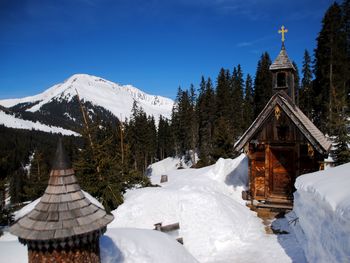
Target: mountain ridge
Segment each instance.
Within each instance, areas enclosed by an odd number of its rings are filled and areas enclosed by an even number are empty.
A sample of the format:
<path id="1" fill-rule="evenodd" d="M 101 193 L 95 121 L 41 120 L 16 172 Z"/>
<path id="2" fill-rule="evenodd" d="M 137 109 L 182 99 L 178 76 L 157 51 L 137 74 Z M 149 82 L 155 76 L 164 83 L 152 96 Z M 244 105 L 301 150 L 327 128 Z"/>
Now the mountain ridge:
<path id="1" fill-rule="evenodd" d="M 133 103 L 137 102 L 138 107 L 143 109 L 148 116 L 154 116 L 156 126 L 161 115 L 166 118 L 170 119 L 174 101 L 168 98 L 160 96 L 148 94 L 131 85 L 121 85 L 102 78 L 86 74 L 74 74 L 63 82 L 52 86 L 39 94 L 17 99 L 10 99 L 0 100 L 0 106 L 3 112 L 11 115 L 11 117 L 6 115 L 0 116 L 0 124 L 10 128 L 20 128 L 40 130 L 48 132 L 48 128 L 42 129 L 43 125 L 66 129 L 70 133 L 80 133 L 83 126 L 83 120 L 80 107 L 82 103 L 91 121 L 97 120 L 116 124 L 120 121 L 124 121 L 131 118 Z M 24 125 L 14 124 L 15 122 L 20 123 L 26 123 Z M 29 123 L 33 123 L 32 128 Z"/>
<path id="2" fill-rule="evenodd" d="M 52 86 L 43 92 L 36 95 L 26 97 L 17 99 L 10 99 L 0 100 L 0 104 L 5 107 L 10 108 L 20 104 L 33 104 L 26 108 L 26 111 L 33 112 L 41 111 L 42 106 L 55 100 L 60 101 L 64 100 L 70 102 L 78 93 L 81 101 L 88 101 L 95 105 L 100 106 L 110 111 L 112 114 L 121 119 L 130 118 L 133 102 L 136 101 L 143 109 L 147 115 L 153 115 L 157 121 L 160 115 L 170 118 L 174 101 L 165 97 L 154 95 L 150 95 L 142 91 L 131 85 L 121 85 L 102 78 L 86 74 L 74 74 L 63 82 Z"/>

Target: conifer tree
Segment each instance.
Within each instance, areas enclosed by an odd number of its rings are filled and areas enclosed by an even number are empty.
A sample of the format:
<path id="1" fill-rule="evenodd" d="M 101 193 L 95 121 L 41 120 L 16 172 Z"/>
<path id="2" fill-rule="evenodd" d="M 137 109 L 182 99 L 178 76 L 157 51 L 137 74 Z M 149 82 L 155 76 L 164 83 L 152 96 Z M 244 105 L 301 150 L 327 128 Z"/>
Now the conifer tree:
<path id="1" fill-rule="evenodd" d="M 254 114 L 253 109 L 254 111 L 254 103 L 253 99 L 254 93 L 253 95 L 252 79 L 250 75 L 248 73 L 246 79 L 245 83 L 245 87 L 244 104 L 244 113 L 243 126 L 243 130 L 245 130 L 250 126 L 253 121 Z"/>
<path id="2" fill-rule="evenodd" d="M 121 134 L 117 127 L 117 125 L 99 120 L 90 124 L 89 136 L 86 131 L 82 132 L 84 143 L 73 165 L 80 184 L 82 188 L 87 191 L 104 205 L 107 211 L 111 211 L 123 202 L 123 194 L 127 189 L 136 185 L 145 186 L 149 184 L 148 178 L 144 176 L 142 172 L 134 168 L 134 163 L 133 158 L 140 157 L 130 154 L 134 151 L 127 150 L 129 147 L 126 139 L 125 146 L 124 157 L 125 161 L 122 163 L 121 152 Z M 142 116 L 142 111 L 135 106 L 135 114 L 140 113 Z M 135 153 L 140 154 L 139 149 L 136 149 Z M 128 125 L 124 129 L 129 129 Z M 137 134 L 134 138 L 141 134 Z M 140 162 L 142 166 L 144 164 Z M 92 140 L 93 144 L 90 143 Z"/>
<path id="3" fill-rule="evenodd" d="M 214 161 L 212 156 L 213 150 L 213 142 L 214 124 L 216 117 L 216 100 L 212 82 L 209 77 L 206 82 L 203 76 L 202 76 L 198 98 L 197 97 L 196 109 L 198 121 L 198 144 L 200 163 L 197 165 L 204 166 L 210 164 Z"/>
<path id="4" fill-rule="evenodd" d="M 50 165 L 47 159 L 44 158 L 45 154 L 42 150 L 36 149 L 34 152 L 33 158 L 30 163 L 30 169 L 27 173 L 24 187 L 23 191 L 26 200 L 30 200 L 32 201 L 38 198 L 43 195 L 45 189 L 46 189 L 50 171 Z"/>
<path id="5" fill-rule="evenodd" d="M 158 158 L 161 160 L 168 157 L 173 155 L 174 154 L 173 149 L 174 148 L 173 141 L 173 134 L 171 129 L 169 120 L 165 118 L 162 116 L 160 116 L 159 121 L 157 137 Z"/>
<path id="6" fill-rule="evenodd" d="M 346 48 L 346 39 L 344 31 L 344 26 L 340 6 L 335 2 L 327 11 L 322 22 L 322 28 L 317 39 L 317 46 L 315 50 L 315 67 L 314 65 L 315 77 L 314 94 L 316 95 L 315 108 L 315 114 L 314 119 L 317 125 L 324 131 L 330 134 L 333 134 L 333 130 L 332 125 L 337 122 L 337 120 L 333 120 L 340 111 L 335 107 L 342 107 L 345 105 L 336 105 L 346 93 L 345 87 L 347 63 Z"/>
<path id="7" fill-rule="evenodd" d="M 295 100 L 296 105 L 299 106 L 299 95 L 300 85 L 300 81 L 299 70 L 297 65 L 296 62 L 293 61 L 292 63 L 294 68 L 295 68 L 294 78 L 294 82 Z"/>
<path id="8" fill-rule="evenodd" d="M 348 120 L 347 102 L 348 89 L 347 87 L 349 78 L 348 74 L 349 64 L 347 50 L 348 45 L 347 41 L 345 20 L 343 16 L 344 12 L 336 2 L 327 10 L 322 22 L 322 28 L 317 39 L 317 46 L 315 50 L 315 77 L 314 94 L 316 94 L 316 98 L 314 110 L 314 119 L 322 130 L 332 136 L 335 148 L 332 152 L 333 158 L 337 164 L 343 163 L 350 160 L 349 155 L 349 138 L 347 131 L 349 125 Z"/>
<path id="9" fill-rule="evenodd" d="M 261 112 L 272 95 L 272 74 L 269 69 L 269 68 L 271 64 L 271 60 L 269 55 L 267 52 L 263 53 L 259 61 L 258 62 L 254 83 L 254 119 Z"/>
<path id="10" fill-rule="evenodd" d="M 216 95 L 216 99 L 217 105 L 216 107 L 217 111 L 216 115 L 218 118 L 222 117 L 228 120 L 232 117 L 232 90 L 231 79 L 230 75 L 228 71 L 222 68 L 221 69 L 217 78 Z"/>
<path id="11" fill-rule="evenodd" d="M 308 118 L 312 118 L 311 117 L 313 106 L 312 77 L 311 58 L 308 51 L 306 50 L 305 49 L 304 53 L 302 69 L 302 77 L 301 86 L 299 92 L 299 106 L 304 113 Z"/>
<path id="12" fill-rule="evenodd" d="M 345 36 L 346 40 L 347 66 L 346 73 L 345 75 L 347 76 L 346 83 L 346 94 L 348 94 L 346 100 L 347 98 L 347 106 L 349 110 L 350 108 L 350 0 L 344 0 L 343 4 L 342 5 L 342 10 L 344 25 Z"/>
<path id="13" fill-rule="evenodd" d="M 234 140 L 238 139 L 239 136 L 241 136 L 244 130 L 244 104 L 243 85 L 244 87 L 243 73 L 240 64 L 238 64 L 237 68 L 234 68 L 232 76 L 232 83 L 233 89 L 232 100 L 231 105 L 232 103 L 232 114 L 231 112 L 232 120 L 232 124 L 235 132 L 234 135 L 231 131 L 231 136 Z"/>

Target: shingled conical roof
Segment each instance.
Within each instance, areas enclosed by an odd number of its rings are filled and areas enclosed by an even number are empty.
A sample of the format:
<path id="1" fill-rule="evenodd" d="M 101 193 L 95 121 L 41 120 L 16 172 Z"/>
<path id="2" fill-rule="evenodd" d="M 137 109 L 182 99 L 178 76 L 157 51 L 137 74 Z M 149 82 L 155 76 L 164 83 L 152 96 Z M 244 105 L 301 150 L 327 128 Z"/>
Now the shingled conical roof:
<path id="1" fill-rule="evenodd" d="M 40 243 L 47 241 L 51 244 L 58 244 L 62 246 L 70 245 L 91 239 L 101 235 L 106 229 L 106 225 L 113 220 L 113 215 L 108 215 L 104 209 L 94 204 L 85 196 L 77 182 L 74 172 L 60 140 L 59 141 L 48 184 L 44 194 L 41 198 L 39 203 L 35 206 L 33 210 L 18 220 L 11 226 L 10 231 L 14 235 L 18 236 L 20 241 L 24 243 L 32 243 L 36 241 Z"/>
<path id="2" fill-rule="evenodd" d="M 295 69 L 287 54 L 284 44 L 282 44 L 282 46 L 281 50 L 279 54 L 273 63 L 271 64 L 269 69 L 272 70 L 289 69 L 291 69 L 295 71 Z"/>

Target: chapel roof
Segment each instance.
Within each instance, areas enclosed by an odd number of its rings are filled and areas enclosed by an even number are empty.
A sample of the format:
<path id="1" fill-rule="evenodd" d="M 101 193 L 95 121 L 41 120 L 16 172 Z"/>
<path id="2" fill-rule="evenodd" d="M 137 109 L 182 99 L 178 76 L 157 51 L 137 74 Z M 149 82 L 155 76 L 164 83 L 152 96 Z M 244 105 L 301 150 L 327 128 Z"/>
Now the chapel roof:
<path id="1" fill-rule="evenodd" d="M 254 121 L 251 125 L 237 142 L 234 147 L 236 151 L 239 151 L 248 143 L 264 124 L 273 112 L 276 105 L 278 105 L 286 114 L 300 131 L 315 148 L 319 153 L 324 154 L 328 153 L 331 147 L 331 143 L 325 136 L 311 121 L 300 109 L 300 108 L 295 105 L 284 91 L 280 91 L 273 95 L 262 111 Z"/>

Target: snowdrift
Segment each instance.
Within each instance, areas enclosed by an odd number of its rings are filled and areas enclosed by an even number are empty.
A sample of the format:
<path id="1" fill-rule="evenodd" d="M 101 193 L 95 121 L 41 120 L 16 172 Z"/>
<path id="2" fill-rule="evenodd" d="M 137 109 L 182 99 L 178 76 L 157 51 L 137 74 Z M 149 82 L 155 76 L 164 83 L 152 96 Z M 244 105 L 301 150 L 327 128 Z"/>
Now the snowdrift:
<path id="1" fill-rule="evenodd" d="M 115 219 L 110 225 L 111 228 L 119 227 L 153 229 L 155 223 L 161 222 L 165 225 L 179 222 L 181 228 L 174 234 L 173 239 L 178 236 L 183 238 L 185 248 L 200 262 L 293 262 L 278 242 L 276 236 L 266 234 L 260 219 L 246 207 L 244 202 L 241 198 L 241 190 L 246 189 L 248 169 L 247 158 L 242 155 L 235 159 L 219 159 L 217 163 L 211 166 L 199 169 L 186 169 L 174 170 L 169 167 L 177 167 L 175 159 L 169 158 L 150 167 L 152 171 L 151 181 L 155 184 L 160 184 L 160 178 L 162 174 L 168 175 L 168 182 L 162 183 L 160 187 L 138 189 L 127 192 L 124 203 L 113 212 Z"/>
<path id="2" fill-rule="evenodd" d="M 295 241 L 295 237 L 288 235 L 278 236 L 266 234 L 262 220 L 246 207 L 244 202 L 241 198 L 241 191 L 247 187 L 248 164 L 246 156 L 242 155 L 235 159 L 219 159 L 217 163 L 211 166 L 198 169 L 177 169 L 181 160 L 169 158 L 154 164 L 149 169 L 151 173 L 150 178 L 154 184 L 160 184 L 161 175 L 166 174 L 169 180 L 160 187 L 153 187 L 129 190 L 125 196 L 125 202 L 114 211 L 115 220 L 108 225 L 106 233 L 100 238 L 101 258 L 103 263 L 120 262 L 242 262 L 248 263 L 259 262 L 305 262 L 303 253 Z M 0 239 L 0 262 L 27 262 L 26 248 L 18 242 L 16 238 L 8 233 Z M 154 231 L 154 224 L 161 222 L 165 225 L 179 222 L 180 229 L 170 233 L 165 233 Z M 16 218 L 23 216 L 35 206 L 35 201 L 17 213 Z M 176 241 L 176 237 L 182 237 L 184 242 L 183 246 Z M 98 204 L 97 200 L 85 193 L 92 202 Z"/>
<path id="3" fill-rule="evenodd" d="M 294 195 L 294 211 L 298 218 L 300 229 L 296 230 L 298 240 L 302 243 L 302 247 L 304 248 L 306 257 L 309 262 L 350 262 L 350 179 L 350 163 L 323 171 L 307 174 L 297 178 L 295 185 L 297 189 Z"/>

